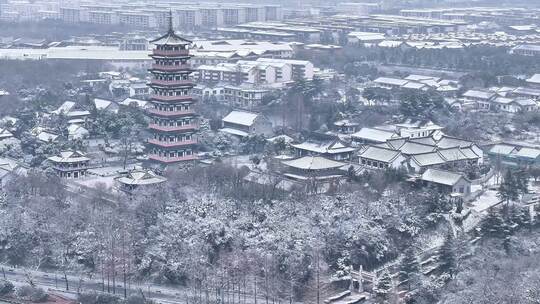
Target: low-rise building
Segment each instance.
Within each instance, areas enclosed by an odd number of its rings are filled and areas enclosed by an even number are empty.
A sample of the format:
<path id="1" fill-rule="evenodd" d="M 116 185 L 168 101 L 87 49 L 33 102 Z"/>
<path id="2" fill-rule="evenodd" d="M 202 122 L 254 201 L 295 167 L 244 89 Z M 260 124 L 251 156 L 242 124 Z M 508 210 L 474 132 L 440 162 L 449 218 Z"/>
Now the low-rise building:
<path id="1" fill-rule="evenodd" d="M 387 148 L 375 146 L 369 146 L 359 153 L 359 163 L 367 168 L 376 169 L 389 169 L 387 168 L 397 169 L 406 166 L 406 158 L 399 150 L 395 150 Z"/>
<path id="2" fill-rule="evenodd" d="M 382 143 L 368 145 L 363 147 L 359 154 L 360 165 L 370 169 L 405 168 L 408 172 L 421 173 L 430 168 L 443 168 L 457 171 L 465 169 L 470 165 L 478 165 L 484 163 L 483 150 L 472 142 L 457 138 L 447 136 L 443 136 L 437 139 L 432 136 L 425 137 L 403 137 L 391 138 Z"/>
<path id="3" fill-rule="evenodd" d="M 59 154 L 48 158 L 48 160 L 51 164 L 53 169 L 55 170 L 59 177 L 69 179 L 77 179 L 86 176 L 87 171 L 90 160 L 83 152 L 77 151 L 64 151 Z"/>
<path id="4" fill-rule="evenodd" d="M 268 118 L 261 114 L 242 110 L 234 110 L 222 119 L 223 128 L 219 131 L 240 137 L 244 137 L 252 135 L 262 135 L 267 136 L 271 135 L 273 131 L 271 122 Z"/>
<path id="5" fill-rule="evenodd" d="M 234 86 L 228 85 L 223 87 L 223 97 L 224 101 L 228 102 L 230 106 L 242 108 L 250 108 L 261 105 L 265 96 L 269 94 L 272 90 L 264 87 Z"/>
<path id="6" fill-rule="evenodd" d="M 129 97 L 136 98 L 141 98 L 145 99 L 149 97 L 151 93 L 151 90 L 149 86 L 145 83 L 144 83 L 138 82 L 140 83 L 134 83 L 130 84 L 129 89 Z"/>
<path id="7" fill-rule="evenodd" d="M 538 103 L 535 98 L 540 98 L 540 91 L 533 88 L 492 87 L 488 90 L 482 89 L 473 89 L 468 91 L 463 94 L 463 101 L 474 105 L 473 109 L 481 111 L 494 111 L 510 113 L 527 112 L 536 111 L 538 108 Z"/>
<path id="8" fill-rule="evenodd" d="M 345 134 L 352 134 L 358 131 L 359 123 L 346 119 L 342 119 L 344 120 L 340 120 L 333 123 L 334 127 L 338 133 Z"/>
<path id="9" fill-rule="evenodd" d="M 352 140 L 359 143 L 364 144 L 374 144 L 383 143 L 392 138 L 399 137 L 399 135 L 393 130 L 382 129 L 374 128 L 364 127 L 357 132 L 351 135 Z"/>
<path id="10" fill-rule="evenodd" d="M 54 142 L 58 140 L 60 136 L 59 135 L 45 129 L 41 127 L 37 127 L 33 129 L 32 129 L 30 133 L 38 140 L 45 143 Z"/>
<path id="11" fill-rule="evenodd" d="M 127 97 L 129 98 L 127 98 L 121 102 L 119 104 L 123 106 L 134 106 L 141 109 L 149 109 L 150 104 L 149 103 L 147 100 L 142 100 L 142 99 Z"/>
<path id="12" fill-rule="evenodd" d="M 97 111 L 111 112 L 115 113 L 118 112 L 118 104 L 117 104 L 113 101 L 100 98 L 95 98 L 93 102 L 95 107 Z"/>
<path id="13" fill-rule="evenodd" d="M 281 161 L 285 171 L 281 174 L 285 177 L 293 181 L 299 182 L 306 186 L 307 191 L 310 193 L 319 193 L 324 192 L 329 189 L 329 185 L 339 183 L 339 180 L 344 179 L 344 172 L 339 169 L 347 165 L 345 163 L 336 161 L 319 156 L 305 156 L 296 159 Z"/>
<path id="14" fill-rule="evenodd" d="M 119 186 L 120 190 L 124 191 L 129 193 L 136 189 L 148 187 L 154 187 L 164 183 L 168 180 L 166 178 L 155 173 L 149 170 L 141 169 L 137 168 L 129 171 L 125 174 L 114 179 Z"/>
<path id="15" fill-rule="evenodd" d="M 18 176 L 23 176 L 27 174 L 28 168 L 24 165 L 20 163 L 16 160 L 8 157 L 0 157 L 0 189 L 6 186 L 9 181 Z"/>
<path id="16" fill-rule="evenodd" d="M 487 153 L 491 162 L 496 166 L 503 165 L 513 167 L 526 167 L 533 166 L 540 167 L 540 147 L 521 144 L 523 145 L 502 142 L 489 146 Z"/>
<path id="17" fill-rule="evenodd" d="M 71 140 L 81 140 L 87 138 L 89 135 L 89 131 L 81 125 L 79 124 L 70 124 L 68 127 L 68 139 Z"/>
<path id="18" fill-rule="evenodd" d="M 0 141 L 6 139 L 12 138 L 14 137 L 13 133 L 12 133 L 6 128 L 1 128 L 0 126 Z"/>
<path id="19" fill-rule="evenodd" d="M 406 121 L 406 122 L 395 125 L 397 134 L 402 138 L 412 138 L 427 137 L 431 137 L 437 140 L 441 138 L 444 135 L 443 132 L 444 127 L 440 126 L 436 124 L 431 121 L 423 122 L 418 121 L 414 122 L 410 121 Z"/>
<path id="20" fill-rule="evenodd" d="M 55 110 L 49 113 L 55 115 L 61 115 L 65 116 L 70 124 L 77 123 L 84 123 L 90 116 L 90 112 L 80 107 L 77 103 L 70 101 L 66 101 Z"/>
<path id="21" fill-rule="evenodd" d="M 512 48 L 509 53 L 525 56 L 540 56 L 540 45 L 522 44 Z"/>
<path id="22" fill-rule="evenodd" d="M 523 87 L 519 87 L 508 93 L 508 96 L 513 97 L 519 98 L 532 99 L 538 101 L 540 101 L 540 89 L 535 88 Z"/>
<path id="23" fill-rule="evenodd" d="M 535 74 L 526 80 L 528 86 L 532 88 L 539 89 L 540 89 L 540 74 Z"/>
<path id="24" fill-rule="evenodd" d="M 527 112 L 534 111 L 538 109 L 538 105 L 536 101 L 529 99 L 520 99 L 501 97 L 499 97 L 492 100 L 492 104 L 491 109 L 494 109 L 498 111 L 510 113 Z"/>
<path id="25" fill-rule="evenodd" d="M 352 32 L 347 35 L 347 39 L 349 44 L 365 46 L 366 47 L 376 46 L 380 43 L 385 40 L 385 35 L 380 33 L 372 32 Z"/>
<path id="26" fill-rule="evenodd" d="M 395 89 L 400 88 L 403 86 L 408 83 L 408 81 L 403 79 L 386 77 L 379 77 L 373 81 L 378 87 L 388 89 Z"/>
<path id="27" fill-rule="evenodd" d="M 434 186 L 450 194 L 455 194 L 465 196 L 471 193 L 471 181 L 466 178 L 463 174 L 437 169 L 427 169 L 422 175 L 420 179 L 426 184 Z"/>
<path id="28" fill-rule="evenodd" d="M 290 80 L 304 79 L 309 80 L 313 79 L 314 75 L 314 66 L 312 62 L 305 60 L 280 59 L 275 58 L 259 58 L 256 62 L 266 63 L 274 65 L 280 65 L 287 64 L 291 66 L 291 75 Z"/>
<path id="29" fill-rule="evenodd" d="M 497 95 L 494 93 L 489 91 L 476 89 L 472 89 L 474 90 L 469 90 L 464 93 L 463 96 L 465 102 L 469 102 L 477 104 L 477 109 L 482 110 L 486 110 L 486 111 L 491 109 L 491 102 L 494 97 L 495 99 Z"/>
<path id="30" fill-rule="evenodd" d="M 337 138 L 320 138 L 318 139 L 310 139 L 301 143 L 291 145 L 294 149 L 296 154 L 298 157 L 309 156 L 320 156 L 338 161 L 351 160 L 356 149 L 349 146 L 344 142 Z"/>
<path id="31" fill-rule="evenodd" d="M 214 86 L 209 86 L 202 84 L 198 84 L 193 88 L 191 92 L 195 96 L 200 100 L 204 102 L 211 102 L 213 101 L 220 102 L 225 100 L 225 90 L 224 85 L 218 84 Z"/>

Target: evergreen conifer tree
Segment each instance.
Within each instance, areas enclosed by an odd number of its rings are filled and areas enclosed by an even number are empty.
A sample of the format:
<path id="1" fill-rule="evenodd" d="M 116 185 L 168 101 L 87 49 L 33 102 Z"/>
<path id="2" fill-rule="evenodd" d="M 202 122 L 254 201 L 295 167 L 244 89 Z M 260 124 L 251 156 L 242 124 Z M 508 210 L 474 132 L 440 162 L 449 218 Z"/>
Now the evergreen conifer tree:
<path id="1" fill-rule="evenodd" d="M 390 275 L 388 271 L 386 270 L 385 270 L 382 275 L 377 282 L 375 288 L 375 292 L 377 297 L 383 302 L 389 299 L 390 295 L 391 295 L 392 285 L 392 280 Z"/>
<path id="2" fill-rule="evenodd" d="M 458 258 L 457 254 L 456 241 L 451 233 L 448 233 L 445 238 L 444 242 L 439 251 L 439 259 L 441 270 L 447 273 L 453 278 L 457 271 Z"/>
<path id="3" fill-rule="evenodd" d="M 419 271 L 419 264 L 414 251 L 413 247 L 408 247 L 404 253 L 404 257 L 401 263 L 400 271 L 400 275 L 399 277 L 401 282 L 406 281 L 408 290 L 411 290 L 411 286 L 416 282 L 414 282 Z"/>

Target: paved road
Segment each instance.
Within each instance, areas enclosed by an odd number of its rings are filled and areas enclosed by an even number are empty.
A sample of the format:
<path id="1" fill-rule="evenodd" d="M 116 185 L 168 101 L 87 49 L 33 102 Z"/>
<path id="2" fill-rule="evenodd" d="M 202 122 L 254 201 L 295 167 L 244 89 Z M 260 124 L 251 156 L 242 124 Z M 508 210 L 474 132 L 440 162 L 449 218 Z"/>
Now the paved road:
<path id="1" fill-rule="evenodd" d="M 83 277 L 71 274 L 67 275 L 69 290 L 66 291 L 66 283 L 63 273 L 46 272 L 14 267 L 0 264 L 0 279 L 4 278 L 12 282 L 16 285 L 29 284 L 30 280 L 36 285 L 45 289 L 49 289 L 71 293 L 75 294 L 79 292 L 100 292 L 107 291 L 107 284 L 105 280 L 105 289 L 101 279 Z M 186 303 L 190 291 L 186 288 L 179 286 L 178 287 L 167 285 L 145 283 L 132 283 L 126 287 L 126 295 L 139 294 L 142 292 L 144 296 L 161 304 Z M 110 284 L 109 293 L 122 297 L 124 296 L 124 290 L 123 283 L 119 275 L 116 281 L 114 291 L 112 281 Z M 246 293 L 242 298 L 242 302 L 248 304 L 254 304 L 254 294 Z M 257 294 L 257 303 L 265 303 L 265 298 L 263 293 Z M 209 290 L 208 293 L 212 300 L 215 296 L 215 290 Z M 233 293 L 238 299 L 238 292 Z M 222 290 L 226 297 L 227 291 Z"/>
<path id="2" fill-rule="evenodd" d="M 5 265 L 0 265 L 0 277 L 13 282 L 21 284 L 29 283 L 30 279 L 35 284 L 46 289 L 53 289 L 66 291 L 66 283 L 63 274 L 50 273 L 46 272 L 30 270 L 21 268 L 15 268 Z M 128 295 L 142 292 L 146 298 L 150 298 L 159 303 L 185 303 L 186 293 L 185 289 L 171 287 L 153 284 L 131 284 L 126 291 Z M 67 275 L 68 284 L 70 292 L 85 291 L 91 291 L 102 292 L 104 288 L 101 280 L 81 277 L 71 275 Z M 119 296 L 124 296 L 124 291 L 123 284 L 120 279 L 116 281 L 115 293 Z M 114 291 L 111 283 L 110 288 L 110 293 Z M 105 285 L 105 290 L 108 288 Z"/>

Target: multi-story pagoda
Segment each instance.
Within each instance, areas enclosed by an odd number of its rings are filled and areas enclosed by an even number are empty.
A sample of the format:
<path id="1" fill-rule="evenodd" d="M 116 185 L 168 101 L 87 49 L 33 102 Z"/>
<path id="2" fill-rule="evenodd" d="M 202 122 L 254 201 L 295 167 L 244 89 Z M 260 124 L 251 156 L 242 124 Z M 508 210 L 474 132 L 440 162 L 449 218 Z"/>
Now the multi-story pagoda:
<path id="1" fill-rule="evenodd" d="M 151 98 L 151 106 L 149 110 L 149 115 L 152 121 L 149 126 L 149 130 L 152 135 L 148 140 L 149 159 L 165 165 L 186 161 L 196 160 L 195 147 L 197 143 L 196 135 L 198 128 L 197 117 L 193 108 L 196 100 L 189 94 L 194 85 L 188 77 L 193 71 L 188 63 L 190 58 L 188 46 L 191 42 L 175 34 L 173 29 L 171 16 L 168 33 L 152 42 L 156 47 L 151 55 L 154 61 L 150 71 L 153 76 L 150 85 L 154 92 Z"/>

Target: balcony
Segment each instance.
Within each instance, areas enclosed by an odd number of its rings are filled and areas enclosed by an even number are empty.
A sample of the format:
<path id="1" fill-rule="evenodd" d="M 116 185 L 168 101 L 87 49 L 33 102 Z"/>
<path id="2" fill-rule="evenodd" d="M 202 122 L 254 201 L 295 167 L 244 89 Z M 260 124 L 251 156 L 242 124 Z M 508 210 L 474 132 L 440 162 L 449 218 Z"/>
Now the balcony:
<path id="1" fill-rule="evenodd" d="M 194 124 L 179 126 L 162 126 L 155 124 L 149 124 L 149 129 L 165 132 L 175 132 L 180 131 L 195 130 L 198 128 L 198 124 Z"/>
<path id="2" fill-rule="evenodd" d="M 192 110 L 172 111 L 168 111 L 153 109 L 149 109 L 147 113 L 152 114 L 167 117 L 172 117 L 189 115 L 193 115 L 196 113 Z"/>
<path id="3" fill-rule="evenodd" d="M 168 56 L 172 57 L 177 56 L 189 56 L 189 50 L 162 50 L 154 49 L 152 53 L 152 55 L 159 56 Z"/>
<path id="4" fill-rule="evenodd" d="M 152 68 L 153 70 L 168 71 L 181 71 L 192 70 L 191 66 L 190 64 L 170 65 L 152 64 Z"/>
<path id="5" fill-rule="evenodd" d="M 162 147 L 170 148 L 187 146 L 197 144 L 197 141 L 195 140 L 188 140 L 176 142 L 172 142 L 162 141 L 154 139 L 149 139 L 148 142 L 150 144 L 156 145 Z"/>
<path id="6" fill-rule="evenodd" d="M 178 96 L 171 96 L 155 95 L 151 95 L 151 99 L 158 101 L 163 101 L 168 102 L 175 101 L 179 102 L 188 101 L 193 101 L 193 97 L 189 95 L 185 95 L 181 96 L 177 95 Z"/>
<path id="7" fill-rule="evenodd" d="M 194 84 L 192 81 L 188 80 L 164 80 L 153 79 L 150 83 L 151 85 L 166 86 L 194 86 Z"/>
<path id="8" fill-rule="evenodd" d="M 198 156 L 196 155 L 190 155 L 178 157 L 167 157 L 155 155 L 149 155 L 149 159 L 151 160 L 160 162 L 165 163 L 173 163 L 187 161 L 191 161 L 198 160 Z"/>

